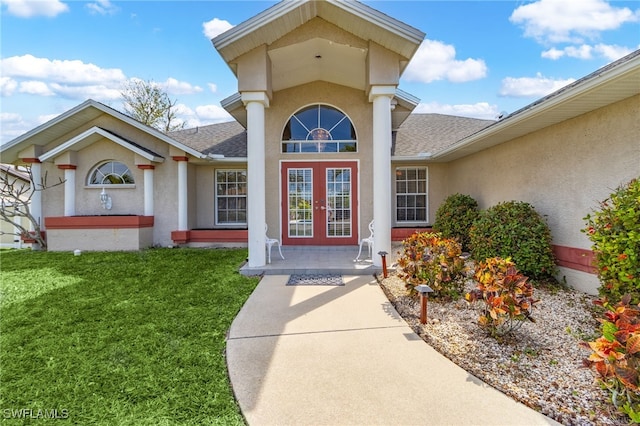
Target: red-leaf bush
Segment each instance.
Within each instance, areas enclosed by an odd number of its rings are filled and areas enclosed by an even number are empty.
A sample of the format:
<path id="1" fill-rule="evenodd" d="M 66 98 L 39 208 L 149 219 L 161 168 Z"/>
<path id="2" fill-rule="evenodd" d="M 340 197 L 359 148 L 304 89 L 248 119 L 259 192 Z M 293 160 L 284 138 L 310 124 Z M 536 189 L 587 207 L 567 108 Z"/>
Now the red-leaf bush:
<path id="1" fill-rule="evenodd" d="M 398 276 L 405 281 L 405 284 L 411 295 L 416 295 L 415 286 L 422 284 L 427 284 L 434 290 L 433 297 L 445 299 L 458 299 L 461 295 L 464 287 L 465 273 L 465 260 L 461 257 L 462 253 L 461 245 L 455 239 L 443 238 L 441 234 L 425 232 L 426 233 L 416 233 L 403 241 L 403 249 L 397 261 L 399 268 Z"/>
<path id="2" fill-rule="evenodd" d="M 531 311 L 536 301 L 533 297 L 534 287 L 528 282 L 528 278 L 520 273 L 510 258 L 494 257 L 478 263 L 475 270 L 474 279 L 477 284 L 477 288 L 466 294 L 465 299 L 469 302 L 483 302 L 483 309 L 478 321 L 480 326 L 488 330 L 489 334 L 495 337 L 500 337 L 510 333 L 521 327 L 525 321 L 535 322 L 531 315 Z"/>
<path id="3" fill-rule="evenodd" d="M 606 308 L 603 319 L 600 319 L 602 336 L 594 341 L 584 342 L 583 345 L 593 351 L 584 364 L 595 369 L 599 376 L 599 380 L 602 386 L 611 392 L 612 401 L 619 410 L 629 416 L 632 421 L 636 423 L 640 422 L 640 309 L 636 306 L 630 305 L 631 296 L 625 295 L 620 302 L 613 306 L 605 299 L 593 302 Z"/>

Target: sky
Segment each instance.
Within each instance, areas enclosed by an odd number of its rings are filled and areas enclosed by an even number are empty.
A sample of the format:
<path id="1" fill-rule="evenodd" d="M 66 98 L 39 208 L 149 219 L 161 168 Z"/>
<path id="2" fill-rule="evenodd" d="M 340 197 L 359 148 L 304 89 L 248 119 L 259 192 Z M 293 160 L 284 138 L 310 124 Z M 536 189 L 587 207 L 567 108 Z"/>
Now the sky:
<path id="1" fill-rule="evenodd" d="M 190 128 L 232 119 L 220 106 L 220 101 L 237 92 L 237 80 L 211 43 L 211 38 L 277 3 L 273 1 L 128 1 L 0 0 L 0 143 L 5 143 L 91 98 L 122 111 L 122 91 L 128 80 L 141 79 L 159 85 L 177 104 L 178 117 Z M 446 1 L 364 0 L 366 4 L 427 34 L 401 79 L 399 88 L 421 100 L 414 112 L 447 114 L 495 120 L 502 113 L 511 113 L 627 54 L 640 48 L 640 1 L 573 0 L 499 1 Z"/>

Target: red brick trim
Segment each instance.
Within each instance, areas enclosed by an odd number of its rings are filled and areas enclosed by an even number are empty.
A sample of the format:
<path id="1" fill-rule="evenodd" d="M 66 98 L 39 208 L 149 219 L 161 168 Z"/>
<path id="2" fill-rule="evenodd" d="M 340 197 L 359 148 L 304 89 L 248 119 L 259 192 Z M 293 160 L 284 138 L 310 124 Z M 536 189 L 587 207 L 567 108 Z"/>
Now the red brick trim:
<path id="1" fill-rule="evenodd" d="M 34 239 L 33 237 L 34 233 L 35 232 L 31 231 L 27 234 L 23 234 L 19 237 L 23 242 L 27 244 L 31 244 L 36 243 L 35 237 Z M 46 231 L 41 231 L 42 238 L 46 241 Z"/>
<path id="2" fill-rule="evenodd" d="M 21 160 L 25 163 L 31 164 L 36 163 L 41 163 L 39 159 L 37 158 L 22 158 Z"/>
<path id="3" fill-rule="evenodd" d="M 139 169 L 146 170 L 154 170 L 155 168 L 155 166 L 153 165 L 144 164 L 141 164 L 137 165 L 138 170 Z"/>
<path id="4" fill-rule="evenodd" d="M 215 230 L 200 230 L 178 231 L 172 231 L 171 237 L 174 242 L 178 244 L 182 244 L 190 242 L 207 243 L 248 243 L 248 230 L 235 230 L 217 229 Z"/>
<path id="5" fill-rule="evenodd" d="M 391 228 L 391 237 L 392 241 L 402 241 L 417 232 L 430 232 L 434 230 L 429 227 L 423 227 L 421 228 Z"/>
<path id="6" fill-rule="evenodd" d="M 59 164 L 61 165 L 57 165 L 58 169 L 65 170 L 73 170 L 77 169 L 77 167 L 76 165 L 68 164 Z"/>
<path id="7" fill-rule="evenodd" d="M 558 245 L 553 245 L 552 247 L 558 266 L 565 267 L 576 270 L 593 274 L 597 274 L 597 271 L 593 264 L 595 256 L 593 251 L 584 249 L 577 248 Z"/>
<path id="8" fill-rule="evenodd" d="M 188 157 L 184 156 L 173 156 L 172 159 L 177 162 L 186 161 L 184 162 L 189 161 Z"/>
<path id="9" fill-rule="evenodd" d="M 69 216 L 65 217 L 45 217 L 45 227 L 48 229 L 120 229 L 131 228 L 135 229 L 153 227 L 154 223 L 154 216 Z"/>

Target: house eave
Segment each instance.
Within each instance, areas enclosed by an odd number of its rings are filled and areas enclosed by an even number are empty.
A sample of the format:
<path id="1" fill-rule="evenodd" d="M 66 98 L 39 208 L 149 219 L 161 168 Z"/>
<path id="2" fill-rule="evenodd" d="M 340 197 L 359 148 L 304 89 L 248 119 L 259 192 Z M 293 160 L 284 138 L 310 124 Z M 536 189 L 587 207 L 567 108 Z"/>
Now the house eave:
<path id="1" fill-rule="evenodd" d="M 301 25 L 316 17 L 320 17 L 343 27 L 348 27 L 344 23 L 336 22 L 336 17 L 343 18 L 347 14 L 363 20 L 376 26 L 378 30 L 368 33 L 360 26 L 353 26 L 344 29 L 366 39 L 370 39 L 388 49 L 395 52 L 409 60 L 417 50 L 425 36 L 423 32 L 402 22 L 388 16 L 362 3 L 351 0 L 300 0 L 296 1 L 283 1 L 273 6 L 217 36 L 211 40 L 213 45 L 228 65 L 236 58 L 263 44 L 269 44 Z M 385 38 L 383 33 L 393 35 Z M 231 66 L 234 75 L 237 70 Z"/>
<path id="2" fill-rule="evenodd" d="M 173 139 L 156 129 L 146 125 L 118 111 L 91 99 L 88 100 L 65 112 L 45 123 L 10 141 L 0 146 L 3 162 L 8 163 L 13 163 L 18 160 L 18 153 L 28 145 L 45 146 L 50 143 L 52 139 L 57 139 L 77 127 L 96 118 L 101 114 L 107 114 L 157 138 L 195 158 L 203 159 L 207 156 Z M 66 120 L 72 121 L 74 117 L 84 113 L 88 115 L 80 119 L 81 123 L 73 122 L 59 132 L 55 131 L 56 127 Z M 90 114 L 91 108 L 96 113 Z"/>
<path id="3" fill-rule="evenodd" d="M 619 65 L 611 64 L 515 112 L 480 131 L 463 139 L 434 155 L 432 159 L 440 161 L 452 161 L 553 125 L 636 95 L 640 94 L 640 49 L 618 61 Z"/>

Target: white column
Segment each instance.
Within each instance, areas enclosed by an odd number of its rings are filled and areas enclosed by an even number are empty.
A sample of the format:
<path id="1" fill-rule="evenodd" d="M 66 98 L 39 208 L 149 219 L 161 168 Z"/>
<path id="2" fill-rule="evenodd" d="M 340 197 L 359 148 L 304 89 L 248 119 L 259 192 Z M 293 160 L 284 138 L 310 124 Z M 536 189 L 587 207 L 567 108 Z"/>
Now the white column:
<path id="1" fill-rule="evenodd" d="M 265 245 L 266 241 L 265 232 L 266 217 L 265 188 L 265 107 L 269 107 L 269 100 L 265 92 L 244 92 L 241 97 L 247 111 L 247 155 L 248 159 L 247 182 L 247 194 L 248 256 L 248 267 L 260 267 L 266 265 L 266 258 Z"/>
<path id="2" fill-rule="evenodd" d="M 42 180 L 41 163 L 38 161 L 31 163 L 31 171 L 34 187 L 32 188 L 33 194 L 31 201 L 30 210 L 32 215 L 39 224 L 41 230 L 44 230 L 44 222 L 42 219 Z M 35 229 L 29 229 L 33 231 Z M 33 227 L 32 223 L 30 226 Z"/>
<path id="3" fill-rule="evenodd" d="M 174 160 L 178 161 L 178 230 L 183 231 L 188 230 L 188 183 L 187 162 L 188 158 L 184 157 L 179 157 L 178 159 L 174 158 Z"/>
<path id="4" fill-rule="evenodd" d="M 144 167 L 138 166 L 143 168 L 144 178 L 144 216 L 154 216 L 154 166 L 146 165 Z"/>
<path id="5" fill-rule="evenodd" d="M 75 216 L 75 195 L 76 197 L 75 183 L 76 173 L 75 166 L 63 166 L 64 170 L 64 177 L 65 181 L 64 186 L 64 216 Z"/>
<path id="6" fill-rule="evenodd" d="M 391 252 L 391 212 L 392 208 L 391 195 L 391 144 L 392 140 L 391 117 L 391 102 L 396 90 L 395 86 L 373 86 L 369 95 L 369 100 L 373 102 L 373 205 L 374 231 L 373 264 L 378 267 L 382 266 L 381 256 L 376 253 L 382 251 Z"/>

